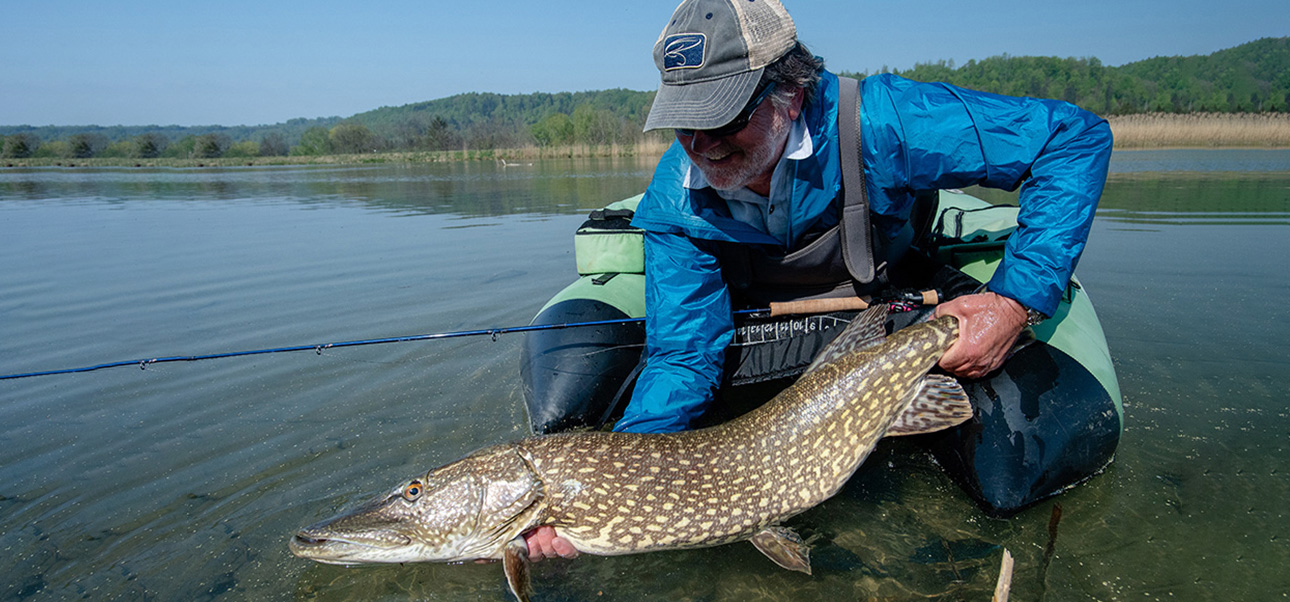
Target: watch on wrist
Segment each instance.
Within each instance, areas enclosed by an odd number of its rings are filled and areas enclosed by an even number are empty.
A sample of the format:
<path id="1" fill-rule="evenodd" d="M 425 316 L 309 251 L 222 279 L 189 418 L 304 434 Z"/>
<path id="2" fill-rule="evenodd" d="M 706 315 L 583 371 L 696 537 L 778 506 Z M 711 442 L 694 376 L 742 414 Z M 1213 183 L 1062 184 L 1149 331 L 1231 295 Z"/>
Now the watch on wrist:
<path id="1" fill-rule="evenodd" d="M 1026 323 L 1027 326 L 1035 326 L 1045 321 L 1049 317 L 1041 312 L 1032 308 L 1026 307 L 1027 318 Z"/>

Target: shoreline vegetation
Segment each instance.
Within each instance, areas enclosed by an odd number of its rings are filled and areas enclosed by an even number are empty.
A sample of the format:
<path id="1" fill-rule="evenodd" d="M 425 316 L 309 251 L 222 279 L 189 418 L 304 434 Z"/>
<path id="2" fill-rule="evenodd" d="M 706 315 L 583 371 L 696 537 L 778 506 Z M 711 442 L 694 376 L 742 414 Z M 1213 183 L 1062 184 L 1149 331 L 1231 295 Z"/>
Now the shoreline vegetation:
<path id="1" fill-rule="evenodd" d="M 407 151 L 341 154 L 252 157 L 184 158 L 159 157 L 155 158 L 99 157 L 76 159 L 49 157 L 6 158 L 0 161 L 1 167 L 219 167 L 297 165 L 329 165 L 391 163 L 417 163 L 488 161 L 517 164 L 549 159 L 566 159 L 661 156 L 670 143 L 665 140 L 646 140 L 635 144 L 528 146 L 513 148 L 430 151 Z M 1290 113 L 1202 113 L 1186 114 L 1150 113 L 1107 117 L 1115 138 L 1115 150 L 1247 148 L 1251 149 L 1290 149 Z"/>
<path id="2" fill-rule="evenodd" d="M 671 132 L 641 132 L 656 92 L 611 89 L 576 92 L 513 94 L 473 92 L 399 106 L 385 106 L 348 117 L 297 118 L 274 124 L 229 126 L 89 125 L 0 125 L 0 166 L 173 166 L 178 167 L 490 161 L 524 163 L 557 158 L 628 157 L 659 156 L 672 140 Z M 1110 118 L 1118 149 L 1197 148 L 1290 148 L 1290 37 L 1264 38 L 1202 56 L 1157 57 L 1114 67 L 1092 57 L 997 56 L 956 66 L 952 60 L 916 64 L 912 69 L 840 74 L 860 78 L 885 72 L 921 82 L 941 82 L 995 94 L 1063 100 Z"/>
<path id="3" fill-rule="evenodd" d="M 1256 148 L 1279 149 L 1290 148 L 1290 113 L 1187 113 L 1181 114 L 1148 113 L 1107 117 L 1113 132 L 1116 150 L 1175 148 Z"/>
<path id="4" fill-rule="evenodd" d="M 0 159 L 0 167 L 174 167 L 178 168 L 209 167 L 324 165 L 344 165 L 398 163 L 494 162 L 507 166 L 531 166 L 534 161 L 560 159 L 660 157 L 669 145 L 665 142 L 645 141 L 635 144 L 588 145 L 572 145 L 553 147 L 526 146 L 517 148 L 449 150 L 441 151 L 392 151 L 344 154 L 266 156 L 259 157 L 177 158 L 166 157 L 146 158 L 97 157 L 81 159 L 51 158 Z"/>

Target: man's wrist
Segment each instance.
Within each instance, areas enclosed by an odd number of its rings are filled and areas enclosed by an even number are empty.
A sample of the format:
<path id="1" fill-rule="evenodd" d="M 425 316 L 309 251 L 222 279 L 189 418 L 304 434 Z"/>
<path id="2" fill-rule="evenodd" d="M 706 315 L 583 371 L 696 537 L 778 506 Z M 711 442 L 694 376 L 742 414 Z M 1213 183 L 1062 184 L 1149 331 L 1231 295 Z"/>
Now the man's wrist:
<path id="1" fill-rule="evenodd" d="M 1034 326 L 1039 324 L 1046 320 L 1049 316 L 1009 296 L 991 291 L 989 291 L 1000 298 L 1008 301 L 1018 309 L 1025 314 L 1025 326 Z"/>

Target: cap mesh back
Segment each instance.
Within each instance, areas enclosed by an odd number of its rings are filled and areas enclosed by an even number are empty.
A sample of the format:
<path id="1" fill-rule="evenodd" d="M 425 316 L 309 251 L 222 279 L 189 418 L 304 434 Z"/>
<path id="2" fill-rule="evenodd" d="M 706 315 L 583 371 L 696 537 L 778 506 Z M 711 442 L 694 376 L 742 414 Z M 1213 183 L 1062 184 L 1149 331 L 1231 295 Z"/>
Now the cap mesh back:
<path id="1" fill-rule="evenodd" d="M 764 67 L 782 56 L 794 46 L 796 41 L 796 33 L 794 23 L 782 5 L 775 0 L 732 0 L 732 5 L 738 18 L 749 48 L 750 69 L 758 69 Z"/>

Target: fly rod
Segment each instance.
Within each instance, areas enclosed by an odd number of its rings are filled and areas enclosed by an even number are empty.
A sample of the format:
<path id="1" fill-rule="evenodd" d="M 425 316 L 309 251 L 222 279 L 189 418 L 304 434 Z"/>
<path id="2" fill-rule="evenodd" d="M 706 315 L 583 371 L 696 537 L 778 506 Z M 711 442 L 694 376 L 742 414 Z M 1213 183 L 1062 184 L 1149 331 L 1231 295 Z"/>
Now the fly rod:
<path id="1" fill-rule="evenodd" d="M 184 355 L 117 361 L 75 368 L 0 375 L 0 380 L 11 380 L 34 377 L 90 372 L 112 368 L 134 366 L 144 369 L 155 364 L 196 361 L 306 351 L 312 350 L 321 355 L 323 350 L 403 342 L 422 341 L 479 336 L 489 336 L 494 340 L 502 334 L 597 326 L 642 323 L 646 318 L 639 317 L 568 323 L 528 325 L 436 333 L 261 349 L 196 355 Z M 768 308 L 734 311 L 735 315 L 755 317 L 781 317 L 787 315 L 863 310 L 869 308 L 870 301 L 856 297 L 777 303 L 771 303 Z M 936 301 L 934 291 L 930 298 L 927 293 L 918 293 L 906 300 L 932 306 Z"/>
<path id="2" fill-rule="evenodd" d="M 326 343 L 196 355 L 186 355 L 117 361 L 82 367 L 5 375 L 0 375 L 0 381 L 32 377 L 89 372 L 118 367 L 135 366 L 144 369 L 153 364 L 201 361 L 205 360 L 306 351 L 312 350 L 319 354 L 329 349 L 375 345 L 402 342 L 421 341 L 479 336 L 490 336 L 495 340 L 498 335 L 512 333 L 643 322 L 644 318 L 622 318 L 596 321 L 505 327 L 359 340 Z"/>

